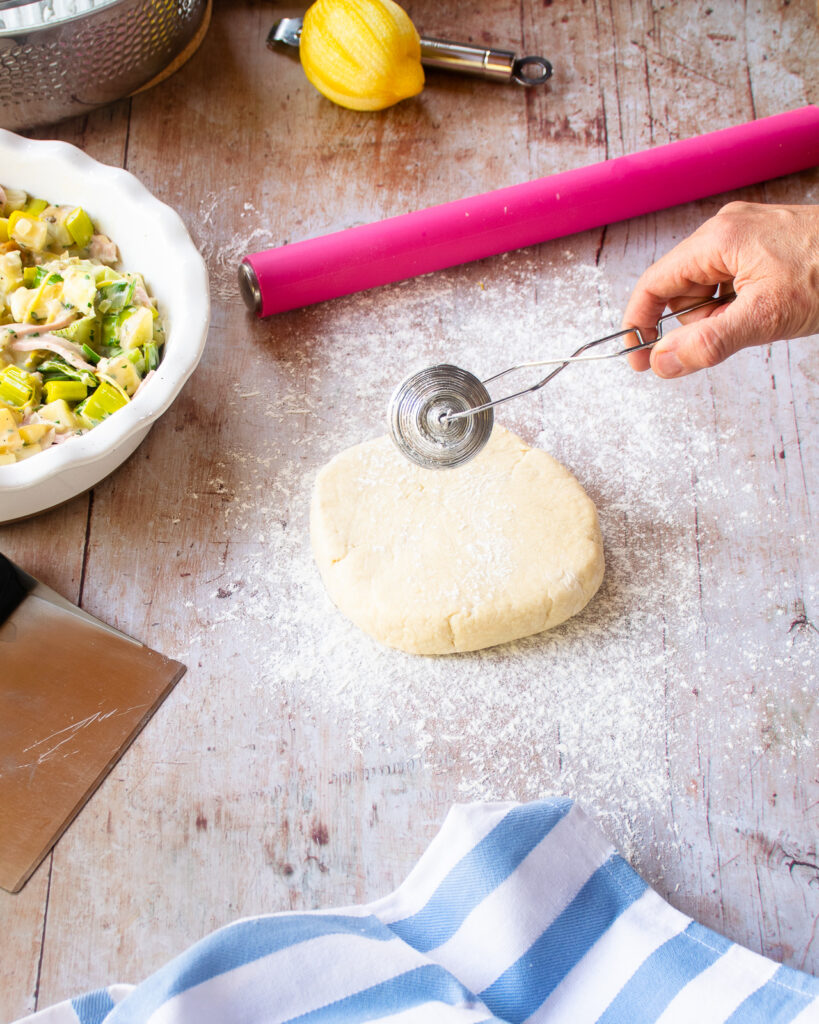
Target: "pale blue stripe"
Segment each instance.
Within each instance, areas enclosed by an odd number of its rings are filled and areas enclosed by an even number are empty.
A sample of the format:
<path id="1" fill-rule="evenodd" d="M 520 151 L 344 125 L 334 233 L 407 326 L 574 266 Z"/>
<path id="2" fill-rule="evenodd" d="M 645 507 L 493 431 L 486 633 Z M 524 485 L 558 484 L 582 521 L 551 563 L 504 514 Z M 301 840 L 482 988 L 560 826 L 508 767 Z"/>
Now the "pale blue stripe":
<path id="1" fill-rule="evenodd" d="M 116 1005 L 106 989 L 100 989 L 83 995 L 72 1000 L 71 1004 L 80 1024 L 101 1024 Z"/>
<path id="2" fill-rule="evenodd" d="M 728 940 L 693 921 L 685 931 L 666 941 L 648 957 L 626 983 L 596 1024 L 620 1024 L 626 1020 L 631 1024 L 650 1024 L 657 1019 L 677 994 L 694 978 L 722 957 L 733 944 Z M 719 981 L 715 978 L 714 985 L 719 988 Z"/>
<path id="3" fill-rule="evenodd" d="M 726 1022 L 726 1024 L 788 1024 L 815 999 L 819 998 L 819 980 L 782 965 L 768 981 L 743 1001 Z M 819 1019 L 819 1007 L 817 1007 L 817 1019 Z"/>
<path id="4" fill-rule="evenodd" d="M 347 934 L 365 937 L 380 943 L 394 940 L 394 935 L 377 918 L 327 914 L 306 914 L 290 916 L 273 916 L 250 919 L 222 929 L 205 938 L 151 976 L 114 1008 L 108 1024 L 144 1021 L 166 1001 L 205 981 L 286 948 L 324 935 Z M 373 950 L 373 956 L 384 955 L 381 950 Z"/>
<path id="5" fill-rule="evenodd" d="M 480 1005 L 480 1000 L 447 971 L 438 965 L 428 964 L 408 971 L 388 980 L 310 1012 L 288 1019 L 287 1024 L 356 1024 L 403 1011 L 431 1002 L 436 1002 L 470 1009 Z"/>
<path id="6" fill-rule="evenodd" d="M 646 892 L 647 885 L 619 856 L 614 855 L 590 877 L 574 899 L 519 959 L 490 986 L 479 994 L 492 1013 L 511 1024 L 519 1024 L 533 1013 L 622 913 Z"/>
<path id="7" fill-rule="evenodd" d="M 573 802 L 565 797 L 516 807 L 508 812 L 501 821 L 452 868 L 422 909 L 413 915 L 388 925 L 397 935 L 420 952 L 425 953 L 443 944 L 452 937 L 469 914 L 508 877 L 571 809 Z"/>

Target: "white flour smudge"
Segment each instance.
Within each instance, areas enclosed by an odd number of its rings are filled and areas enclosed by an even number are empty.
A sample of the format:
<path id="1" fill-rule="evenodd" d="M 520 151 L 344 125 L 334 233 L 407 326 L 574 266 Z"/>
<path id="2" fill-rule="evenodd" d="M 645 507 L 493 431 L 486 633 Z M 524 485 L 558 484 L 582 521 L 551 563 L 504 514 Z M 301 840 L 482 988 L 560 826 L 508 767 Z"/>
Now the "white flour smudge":
<path id="1" fill-rule="evenodd" d="M 730 722 L 721 713 L 720 689 L 733 677 L 765 680 L 770 658 L 769 639 L 746 630 L 704 652 L 703 600 L 696 545 L 712 544 L 698 519 L 698 501 L 727 499 L 726 470 L 716 471 L 717 460 L 730 451 L 735 431 L 691 411 L 707 408 L 708 376 L 671 384 L 631 372 L 623 360 L 569 367 L 539 394 L 509 404 L 498 419 L 531 443 L 548 449 L 575 474 L 599 507 L 608 567 L 602 589 L 581 615 L 549 633 L 485 652 L 436 658 L 415 657 L 380 647 L 343 618 L 326 598 L 309 550 L 308 509 L 314 472 L 340 449 L 383 432 L 386 400 L 399 379 L 424 365 L 448 360 L 485 377 L 517 361 L 566 353 L 617 326 L 617 305 L 599 268 L 575 262 L 568 251 L 557 266 L 520 252 L 493 269 L 491 282 L 465 293 L 455 271 L 382 289 L 269 328 L 276 347 L 258 352 L 259 380 L 235 383 L 226 414 L 255 428 L 216 460 L 210 489 L 225 496 L 222 531 L 235 544 L 245 544 L 240 589 L 203 594 L 202 634 L 188 638 L 190 660 L 213 633 L 231 651 L 252 652 L 257 701 L 295 705 L 300 715 L 331 722 L 363 757 L 422 757 L 428 768 L 455 778 L 460 799 L 532 799 L 553 792 L 568 792 L 597 814 L 608 834 L 638 862 L 662 863 L 645 848 L 644 823 L 667 820 L 670 800 L 684 795 L 692 777 L 673 777 L 672 766 L 691 764 L 693 727 L 723 733 L 726 760 L 732 746 L 745 745 L 749 761 L 762 755 L 757 722 L 762 699 L 753 687 L 736 693 Z M 789 724 L 789 711 L 770 706 L 773 726 L 797 754 L 815 739 Z M 796 664 L 805 654 L 796 646 L 783 657 L 783 669 L 814 679 L 815 670 Z M 723 535 L 742 541 L 742 511 L 736 524 L 722 522 Z M 737 490 L 749 485 L 741 458 L 732 468 Z M 730 590 L 707 595 L 715 607 L 731 600 Z M 229 246 L 220 246 L 219 262 L 234 260 Z M 295 422 L 300 433 L 298 448 L 278 438 L 293 438 Z M 653 834 L 654 845 L 677 841 Z M 303 336 L 290 337 L 297 321 Z"/>

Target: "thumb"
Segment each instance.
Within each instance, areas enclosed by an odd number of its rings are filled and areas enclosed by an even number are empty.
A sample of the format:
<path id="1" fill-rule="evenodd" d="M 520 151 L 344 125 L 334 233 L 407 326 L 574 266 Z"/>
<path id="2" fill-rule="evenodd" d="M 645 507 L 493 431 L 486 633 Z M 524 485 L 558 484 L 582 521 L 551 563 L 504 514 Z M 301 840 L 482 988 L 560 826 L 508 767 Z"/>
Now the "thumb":
<path id="1" fill-rule="evenodd" d="M 731 304 L 717 308 L 713 314 L 675 328 L 652 349 L 650 359 L 651 367 L 659 377 L 674 378 L 717 365 L 742 348 L 772 341 L 776 337 L 763 327 L 768 318 L 756 316 L 754 298 L 746 288 Z"/>

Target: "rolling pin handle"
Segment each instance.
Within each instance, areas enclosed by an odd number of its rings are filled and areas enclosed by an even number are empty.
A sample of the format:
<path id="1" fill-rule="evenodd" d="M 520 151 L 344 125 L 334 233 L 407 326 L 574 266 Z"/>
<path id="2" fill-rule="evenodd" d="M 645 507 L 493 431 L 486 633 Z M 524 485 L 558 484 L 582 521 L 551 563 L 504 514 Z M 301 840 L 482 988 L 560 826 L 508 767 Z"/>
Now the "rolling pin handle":
<path id="1" fill-rule="evenodd" d="M 247 307 L 252 313 L 260 314 L 262 305 L 262 296 L 259 281 L 255 269 L 246 258 L 239 264 L 238 273 L 239 291 Z"/>

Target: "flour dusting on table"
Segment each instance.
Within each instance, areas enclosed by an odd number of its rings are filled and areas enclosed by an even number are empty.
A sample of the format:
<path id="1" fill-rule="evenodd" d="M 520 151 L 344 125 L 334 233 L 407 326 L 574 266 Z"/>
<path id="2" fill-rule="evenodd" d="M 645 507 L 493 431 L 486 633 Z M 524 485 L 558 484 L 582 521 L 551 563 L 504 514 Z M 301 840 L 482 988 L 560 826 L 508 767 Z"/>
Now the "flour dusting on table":
<path id="1" fill-rule="evenodd" d="M 611 296 L 602 270 L 575 260 L 568 250 L 556 264 L 519 252 L 495 264 L 489 280 L 466 288 L 456 270 L 377 290 L 350 302 L 338 301 L 255 330 L 260 382 L 235 384 L 225 398 L 230 414 L 252 425 L 252 438 L 216 456 L 209 488 L 224 496 L 222 532 L 245 551 L 241 580 L 221 580 L 202 595 L 201 629 L 183 653 L 193 662 L 198 646 L 231 638 L 222 663 L 251 651 L 257 681 L 247 700 L 262 709 L 284 699 L 297 715 L 331 723 L 349 738 L 351 772 L 374 761 L 421 758 L 427 770 L 457 776 L 460 799 L 530 799 L 556 792 L 570 793 L 597 814 L 604 829 L 655 883 L 658 847 L 678 837 L 643 834 L 647 821 L 668 820 L 671 802 L 682 812 L 696 782 L 669 769 L 697 759 L 690 737 L 700 730 L 724 735 L 723 747 L 746 744 L 749 763 L 766 753 L 755 739 L 759 714 L 768 714 L 778 743 L 797 755 L 816 739 L 800 730 L 794 710 L 767 705 L 764 686 L 770 667 L 770 639 L 741 624 L 722 634 L 708 618 L 732 613 L 733 582 L 700 579 L 697 551 L 711 543 L 743 544 L 749 529 L 771 529 L 742 519 L 711 523 L 700 506 L 719 508 L 728 491 L 711 467 L 731 456 L 736 430 L 710 417 L 695 420 L 693 396 L 710 390 L 707 374 L 672 384 L 632 372 L 623 360 L 569 367 L 539 393 L 500 409 L 498 419 L 533 445 L 545 448 L 575 474 L 598 506 L 608 566 L 602 588 L 582 614 L 556 629 L 514 644 L 471 654 L 426 659 L 382 648 L 350 624 L 328 601 L 310 554 L 307 513 L 315 471 L 341 449 L 386 431 L 385 410 L 392 387 L 410 371 L 447 360 L 485 377 L 520 360 L 564 354 L 616 327 L 626 295 Z M 717 712 L 720 689 L 731 684 L 738 663 L 760 684 L 735 694 L 731 720 Z M 781 671 L 800 671 L 808 684 L 816 670 L 796 663 L 811 654 L 795 642 L 781 651 Z M 738 458 L 733 469 L 737 494 L 751 485 L 746 465 Z M 301 432 L 298 449 L 278 439 L 295 423 Z M 385 746 L 386 735 L 403 737 L 403 746 Z M 771 621 L 788 614 L 772 602 Z"/>

